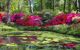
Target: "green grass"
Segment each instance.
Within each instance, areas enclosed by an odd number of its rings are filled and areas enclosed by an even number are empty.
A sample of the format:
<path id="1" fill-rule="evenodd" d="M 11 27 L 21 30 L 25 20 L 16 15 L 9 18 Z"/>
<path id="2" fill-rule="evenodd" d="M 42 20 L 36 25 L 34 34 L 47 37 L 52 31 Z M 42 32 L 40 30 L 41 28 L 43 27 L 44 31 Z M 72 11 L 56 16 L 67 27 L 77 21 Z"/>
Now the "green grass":
<path id="1" fill-rule="evenodd" d="M 6 25 L 3 23 L 1 24 L 0 25 L 0 31 L 18 31 L 18 29 L 10 26 Z"/>

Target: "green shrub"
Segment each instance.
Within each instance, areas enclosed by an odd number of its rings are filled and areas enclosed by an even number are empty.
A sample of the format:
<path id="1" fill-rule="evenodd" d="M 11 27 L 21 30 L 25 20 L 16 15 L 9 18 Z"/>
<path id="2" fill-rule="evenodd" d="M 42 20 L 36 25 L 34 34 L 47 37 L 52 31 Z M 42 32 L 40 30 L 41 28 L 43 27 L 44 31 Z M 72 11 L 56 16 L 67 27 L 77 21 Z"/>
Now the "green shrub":
<path id="1" fill-rule="evenodd" d="M 56 26 L 52 26 L 48 28 L 50 31 L 54 31 L 60 33 L 66 33 L 68 26 L 66 25 L 54 25 Z"/>

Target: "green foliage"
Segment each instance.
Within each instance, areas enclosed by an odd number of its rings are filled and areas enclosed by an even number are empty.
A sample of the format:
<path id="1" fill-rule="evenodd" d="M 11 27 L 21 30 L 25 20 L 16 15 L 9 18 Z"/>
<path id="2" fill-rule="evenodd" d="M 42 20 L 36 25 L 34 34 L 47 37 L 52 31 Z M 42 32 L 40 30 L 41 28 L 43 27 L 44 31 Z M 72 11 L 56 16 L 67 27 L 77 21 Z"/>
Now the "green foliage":
<path id="1" fill-rule="evenodd" d="M 77 7 L 76 9 L 75 3 L 74 5 L 75 0 L 69 0 L 71 1 L 67 0 L 66 1 L 64 0 L 54 0 L 56 1 L 52 0 L 51 1 L 47 0 L 43 1 L 44 0 L 40 1 L 42 0 L 34 0 L 34 13 L 35 11 L 39 11 L 43 10 L 41 11 L 49 9 L 54 12 L 53 13 L 55 16 L 56 12 L 60 11 L 64 11 L 64 9 L 66 13 L 67 12 L 75 10 L 76 12 Z M 28 0 L 11 0 L 10 7 L 10 12 L 13 12 L 11 13 L 16 12 L 20 12 L 21 11 L 26 13 L 30 13 L 30 6 L 28 4 Z M 5 7 L 5 11 L 7 6 L 6 3 L 6 2 L 7 1 L 3 0 L 1 2 L 1 4 L 2 2 Z M 65 9 L 64 7 L 65 4 Z M 65 2 L 67 3 L 64 3 Z"/>
<path id="2" fill-rule="evenodd" d="M 75 27 L 71 27 L 71 30 L 70 28 L 68 34 L 75 34 L 73 35 L 78 34 L 80 34 L 80 26 L 79 28 L 80 24 L 80 22 L 78 25 L 77 23 Z"/>
<path id="3" fill-rule="evenodd" d="M 68 27 L 67 25 L 57 25 L 49 27 L 50 32 L 51 31 L 54 31 L 60 33 L 65 33 L 65 35 Z"/>

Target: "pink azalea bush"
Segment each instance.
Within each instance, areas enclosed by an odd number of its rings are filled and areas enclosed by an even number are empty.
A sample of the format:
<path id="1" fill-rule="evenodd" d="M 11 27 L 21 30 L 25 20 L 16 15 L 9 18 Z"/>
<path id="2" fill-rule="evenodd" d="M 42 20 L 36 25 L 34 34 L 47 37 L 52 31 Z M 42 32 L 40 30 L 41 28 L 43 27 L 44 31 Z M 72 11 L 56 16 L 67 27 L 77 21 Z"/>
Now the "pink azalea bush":
<path id="1" fill-rule="evenodd" d="M 67 17 L 66 23 L 69 24 L 72 22 L 72 18 L 77 17 L 77 14 L 75 13 L 69 13 L 66 15 Z"/>
<path id="2" fill-rule="evenodd" d="M 11 36 L 10 38 L 10 42 L 18 44 L 21 44 L 21 42 L 19 38 L 15 36 Z"/>
<path id="3" fill-rule="evenodd" d="M 5 40 L 1 37 L 0 38 L 0 45 L 4 45 L 5 44 Z"/>

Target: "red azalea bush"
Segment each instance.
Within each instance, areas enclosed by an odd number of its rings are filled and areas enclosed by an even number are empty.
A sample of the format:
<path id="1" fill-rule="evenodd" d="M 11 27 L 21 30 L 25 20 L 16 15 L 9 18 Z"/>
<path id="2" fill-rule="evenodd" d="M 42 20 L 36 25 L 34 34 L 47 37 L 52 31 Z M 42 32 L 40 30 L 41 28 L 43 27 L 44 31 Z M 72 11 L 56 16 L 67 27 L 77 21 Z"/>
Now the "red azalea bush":
<path id="1" fill-rule="evenodd" d="M 5 17 L 5 13 L 4 12 L 0 12 L 0 22 L 2 22 L 2 19 L 4 15 Z"/>
<path id="2" fill-rule="evenodd" d="M 3 18 L 6 14 L 6 12 L 0 12 L 0 22 L 4 21 L 3 20 Z"/>
<path id="3" fill-rule="evenodd" d="M 2 14 L 0 14 L 0 23 L 2 20 Z"/>
<path id="4" fill-rule="evenodd" d="M 66 14 L 62 13 L 54 17 L 49 21 L 48 22 L 46 25 L 46 26 L 55 25 L 61 24 L 65 24 L 66 20 Z"/>
<path id="5" fill-rule="evenodd" d="M 17 19 L 16 22 L 16 24 L 24 26 L 26 26 L 25 23 L 26 21 L 22 19 Z"/>
<path id="6" fill-rule="evenodd" d="M 32 16 L 27 16 L 29 17 L 24 20 L 22 19 L 17 19 L 16 22 L 17 24 L 25 26 L 34 26 L 32 27 L 37 26 L 41 26 L 41 24 L 42 20 L 41 22 L 42 18 L 38 16 L 36 16 L 30 15 Z"/>
<path id="7" fill-rule="evenodd" d="M 70 13 L 66 14 L 62 13 L 54 17 L 50 20 L 48 22 L 46 25 L 47 26 L 55 25 L 66 24 L 71 24 L 74 17 L 75 18 L 76 17 L 80 18 L 79 15 L 80 17 L 80 14 L 72 13 Z M 80 21 L 80 19 L 77 20 Z"/>
<path id="8" fill-rule="evenodd" d="M 29 17 L 24 20 L 24 17 L 22 16 L 26 16 L 22 13 L 16 13 L 12 15 L 11 18 L 11 22 L 14 22 L 20 25 L 27 26 L 40 26 L 41 24 L 41 22 L 42 18 L 38 16 L 33 15 L 27 16 Z"/>
<path id="9" fill-rule="evenodd" d="M 39 16 L 37 16 L 33 15 L 35 16 L 32 15 L 30 16 L 28 16 L 27 21 L 24 23 L 28 26 L 41 26 L 42 20 L 43 19 Z"/>

